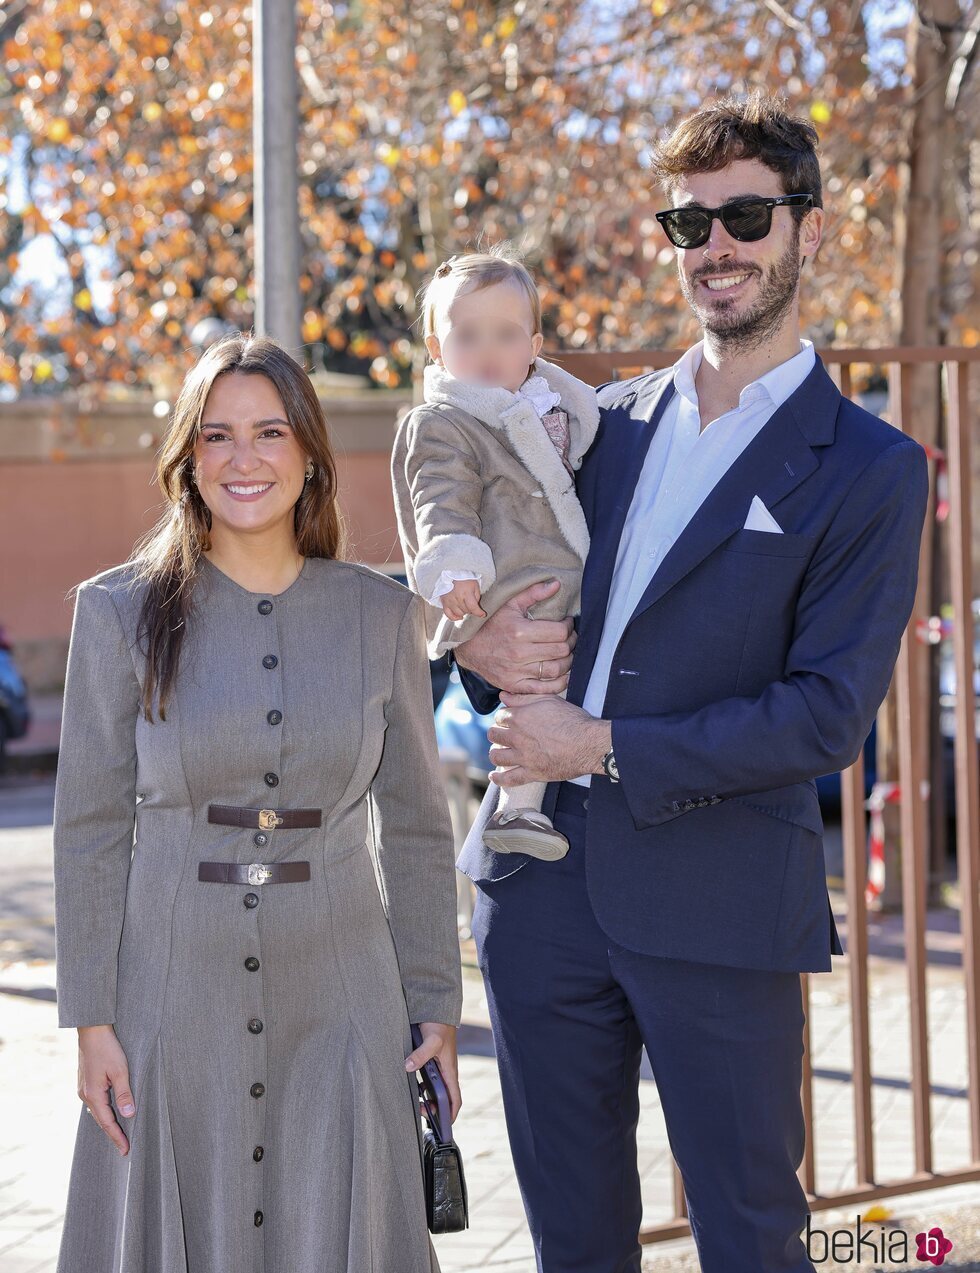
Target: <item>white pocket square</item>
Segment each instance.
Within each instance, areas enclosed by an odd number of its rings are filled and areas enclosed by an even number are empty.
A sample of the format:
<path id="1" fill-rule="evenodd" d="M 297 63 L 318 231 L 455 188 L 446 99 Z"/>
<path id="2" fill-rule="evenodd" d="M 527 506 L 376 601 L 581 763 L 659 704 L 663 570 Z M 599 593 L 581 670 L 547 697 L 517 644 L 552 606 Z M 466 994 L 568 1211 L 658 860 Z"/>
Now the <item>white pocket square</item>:
<path id="1" fill-rule="evenodd" d="M 743 529 L 747 529 L 782 534 L 783 530 L 759 497 L 754 496 Z"/>

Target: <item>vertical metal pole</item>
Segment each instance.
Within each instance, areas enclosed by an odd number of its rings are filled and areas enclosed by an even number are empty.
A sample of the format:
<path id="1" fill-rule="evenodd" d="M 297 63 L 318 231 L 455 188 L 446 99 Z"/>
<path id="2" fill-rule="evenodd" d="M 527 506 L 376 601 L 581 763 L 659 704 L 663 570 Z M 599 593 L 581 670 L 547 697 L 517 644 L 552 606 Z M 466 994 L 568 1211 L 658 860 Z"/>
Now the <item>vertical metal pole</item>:
<path id="1" fill-rule="evenodd" d="M 915 623 L 925 612 L 920 549 L 920 575 L 912 615 L 901 642 L 895 673 L 899 761 L 901 848 L 903 915 L 909 993 L 912 1099 L 916 1172 L 933 1171 L 930 1070 L 929 1066 L 926 925 L 926 850 L 927 822 L 922 783 L 926 777 L 924 715 L 918 667 L 922 652 L 915 635 Z M 892 421 L 904 432 L 909 432 L 910 418 L 906 364 L 890 363 L 888 370 Z"/>
<path id="2" fill-rule="evenodd" d="M 253 123 L 255 283 L 255 332 L 275 338 L 299 359 L 302 352 L 299 279 L 300 249 L 298 198 L 298 81 L 296 65 L 296 0 L 255 0 L 253 31 Z"/>
<path id="3" fill-rule="evenodd" d="M 974 635 L 972 608 L 971 417 L 968 398 L 968 364 L 951 360 L 946 363 L 948 402 L 947 452 L 949 456 L 951 585 L 953 608 L 953 638 L 956 679 L 955 781 L 957 826 L 956 841 L 961 901 L 961 928 L 965 981 L 970 1111 L 969 1116 L 972 1157 L 980 1162 L 980 797 L 975 726 L 976 704 L 973 687 Z"/>

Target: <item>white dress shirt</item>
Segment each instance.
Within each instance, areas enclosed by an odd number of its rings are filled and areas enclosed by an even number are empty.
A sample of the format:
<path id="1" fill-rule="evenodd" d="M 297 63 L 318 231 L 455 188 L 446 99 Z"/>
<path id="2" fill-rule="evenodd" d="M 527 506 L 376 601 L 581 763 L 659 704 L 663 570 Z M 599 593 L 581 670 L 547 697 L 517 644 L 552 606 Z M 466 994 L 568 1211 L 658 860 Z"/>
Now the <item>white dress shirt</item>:
<path id="1" fill-rule="evenodd" d="M 737 406 L 701 428 L 695 376 L 702 360 L 703 342 L 696 344 L 680 358 L 673 368 L 674 393 L 653 436 L 638 479 L 618 547 L 601 639 L 583 702 L 584 709 L 596 718 L 601 717 L 613 658 L 628 621 L 665 556 L 719 480 L 777 410 L 798 389 L 816 364 L 813 343 L 801 340 L 801 351 L 743 388 Z M 588 786 L 592 775 L 587 774 L 570 780 Z"/>

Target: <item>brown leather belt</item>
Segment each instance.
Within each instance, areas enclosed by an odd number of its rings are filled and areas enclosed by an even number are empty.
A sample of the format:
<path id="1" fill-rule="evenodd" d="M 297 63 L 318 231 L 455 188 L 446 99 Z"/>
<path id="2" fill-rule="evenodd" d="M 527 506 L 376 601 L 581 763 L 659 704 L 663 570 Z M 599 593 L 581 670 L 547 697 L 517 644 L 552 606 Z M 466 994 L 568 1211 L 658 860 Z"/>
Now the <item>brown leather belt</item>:
<path id="1" fill-rule="evenodd" d="M 311 880 L 310 865 L 307 860 L 283 863 L 255 863 L 244 865 L 226 862 L 199 862 L 198 881 L 249 885 L 262 885 L 272 883 L 304 882 Z"/>
<path id="2" fill-rule="evenodd" d="M 321 810 L 317 808 L 305 808 L 289 810 L 256 809 L 250 807 L 208 804 L 208 822 L 213 823 L 250 828 L 258 828 L 269 830 L 279 827 L 290 828 L 302 828 L 317 827 L 321 826 Z"/>

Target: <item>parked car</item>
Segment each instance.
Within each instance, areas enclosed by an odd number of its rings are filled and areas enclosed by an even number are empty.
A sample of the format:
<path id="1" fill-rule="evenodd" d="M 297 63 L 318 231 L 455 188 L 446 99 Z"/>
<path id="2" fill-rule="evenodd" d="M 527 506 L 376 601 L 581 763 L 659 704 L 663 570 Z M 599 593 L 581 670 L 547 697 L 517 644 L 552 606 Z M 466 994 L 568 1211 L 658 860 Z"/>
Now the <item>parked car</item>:
<path id="1" fill-rule="evenodd" d="M 486 733 L 492 723 L 495 713 L 481 714 L 475 712 L 460 681 L 458 672 L 453 670 L 448 680 L 448 685 L 437 707 L 435 717 L 437 741 L 441 752 L 465 754 L 468 768 L 472 773 L 486 775 L 494 767 L 489 758 L 489 742 Z"/>
<path id="2" fill-rule="evenodd" d="M 30 713 L 26 686 L 14 660 L 12 648 L 2 628 L 0 628 L 0 771 L 3 767 L 6 743 L 26 735 L 30 722 Z"/>

